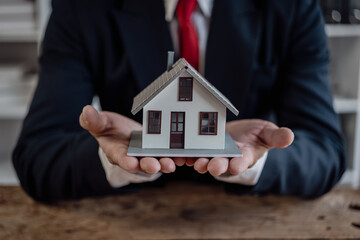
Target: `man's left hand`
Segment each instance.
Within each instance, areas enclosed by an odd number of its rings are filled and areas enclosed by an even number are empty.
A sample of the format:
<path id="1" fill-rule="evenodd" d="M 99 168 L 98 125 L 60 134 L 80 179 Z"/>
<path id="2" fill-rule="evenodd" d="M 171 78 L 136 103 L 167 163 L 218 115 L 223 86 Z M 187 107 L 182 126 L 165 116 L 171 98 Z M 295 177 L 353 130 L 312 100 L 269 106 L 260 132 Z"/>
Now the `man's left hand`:
<path id="1" fill-rule="evenodd" d="M 294 138 L 293 132 L 288 128 L 282 127 L 280 128 L 274 124 L 268 121 L 256 119 L 252 119 L 248 120 L 238 120 L 227 123 L 226 129 L 234 140 L 236 144 L 243 153 L 243 157 L 239 158 L 232 158 L 232 159 L 217 157 L 211 159 L 205 158 L 197 158 L 178 159 L 175 161 L 177 165 L 181 165 L 184 163 L 189 166 L 194 166 L 194 169 L 200 173 L 206 173 L 207 171 L 214 176 L 218 176 L 228 171 L 233 175 L 237 175 L 242 173 L 254 165 L 259 158 L 266 152 L 273 148 L 285 148 L 293 142 Z"/>

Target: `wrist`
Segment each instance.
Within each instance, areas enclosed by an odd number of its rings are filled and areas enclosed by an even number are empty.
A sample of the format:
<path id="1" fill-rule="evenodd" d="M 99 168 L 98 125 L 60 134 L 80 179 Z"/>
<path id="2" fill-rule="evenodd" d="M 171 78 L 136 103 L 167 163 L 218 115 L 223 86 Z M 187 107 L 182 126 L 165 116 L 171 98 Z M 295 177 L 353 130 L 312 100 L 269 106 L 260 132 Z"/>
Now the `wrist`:
<path id="1" fill-rule="evenodd" d="M 149 174 L 142 172 L 132 173 L 128 172 L 117 165 L 110 163 L 106 155 L 103 150 L 99 146 L 98 154 L 105 172 L 106 178 L 110 185 L 115 188 L 122 187 L 127 185 L 131 183 L 139 183 L 155 181 L 157 179 L 162 175 L 160 172 L 153 174 Z"/>

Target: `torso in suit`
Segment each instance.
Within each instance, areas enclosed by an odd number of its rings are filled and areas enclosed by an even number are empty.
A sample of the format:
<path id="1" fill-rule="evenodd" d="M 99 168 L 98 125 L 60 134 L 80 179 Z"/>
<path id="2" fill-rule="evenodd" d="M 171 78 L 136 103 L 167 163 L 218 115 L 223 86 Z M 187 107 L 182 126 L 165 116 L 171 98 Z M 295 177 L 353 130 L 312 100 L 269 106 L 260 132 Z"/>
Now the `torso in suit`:
<path id="1" fill-rule="evenodd" d="M 54 0 L 52 13 L 41 49 L 39 83 L 18 143 L 13 155 L 14 164 L 23 187 L 30 195 L 39 200 L 48 200 L 118 193 L 136 190 L 141 184 L 133 184 L 117 189 L 109 186 L 97 154 L 98 144 L 93 137 L 79 126 L 78 118 L 84 105 L 90 104 L 95 93 L 99 96 L 103 110 L 116 112 L 141 121 L 141 113 L 133 117 L 130 112 L 133 97 L 165 70 L 167 51 L 173 48 L 168 26 L 164 18 L 164 8 L 162 0 L 108 0 L 104 1 L 90 0 Z M 310 197 L 318 196 L 329 190 L 340 179 L 345 167 L 344 149 L 337 116 L 333 109 L 328 77 L 328 52 L 321 11 L 315 0 L 275 0 L 271 1 L 251 0 L 215 0 L 211 20 L 205 60 L 205 78 L 219 89 L 241 111 L 236 119 L 259 118 L 273 121 L 279 125 L 291 128 L 295 134 L 295 142 L 285 150 L 271 150 L 257 185 L 248 187 L 237 184 L 225 184 L 228 191 L 239 193 L 272 193 Z M 234 120 L 235 116 L 228 114 L 228 120 Z"/>

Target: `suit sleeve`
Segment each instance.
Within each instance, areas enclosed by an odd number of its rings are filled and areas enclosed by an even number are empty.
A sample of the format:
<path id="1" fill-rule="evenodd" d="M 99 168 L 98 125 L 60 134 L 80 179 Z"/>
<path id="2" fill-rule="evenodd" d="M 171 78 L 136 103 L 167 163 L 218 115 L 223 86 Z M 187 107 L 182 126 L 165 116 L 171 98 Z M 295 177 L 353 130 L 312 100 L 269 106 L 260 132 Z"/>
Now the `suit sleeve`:
<path id="1" fill-rule="evenodd" d="M 227 185 L 227 189 L 231 192 L 240 193 L 250 192 L 255 193 L 273 193 L 287 195 L 295 195 L 310 198 L 319 196 L 330 190 L 339 180 L 345 170 L 345 161 L 343 141 L 340 131 L 338 116 L 334 111 L 328 75 L 328 58 L 327 39 L 324 29 L 324 24 L 320 8 L 316 1 L 298 1 L 293 25 L 289 39 L 288 54 L 286 58 L 286 63 L 281 66 L 279 84 L 275 94 L 277 99 L 275 106 L 275 112 L 279 126 L 285 126 L 291 128 L 295 134 L 295 140 L 291 146 L 283 150 L 275 149 L 270 151 L 262 173 L 256 186 L 250 187 L 235 185 Z"/>
<path id="2" fill-rule="evenodd" d="M 38 200 L 43 201 L 118 193 L 135 190 L 132 185 L 117 189 L 112 188 L 107 181 L 98 156 L 98 143 L 90 134 L 79 126 L 78 119 L 83 107 L 91 103 L 95 90 L 94 78 L 87 64 L 87 57 L 82 42 L 83 37 L 78 29 L 74 1 L 53 1 L 53 13 L 50 18 L 42 46 L 40 61 L 40 67 L 39 82 L 27 116 L 24 121 L 22 131 L 13 154 L 13 163 L 23 188 L 29 195 Z"/>

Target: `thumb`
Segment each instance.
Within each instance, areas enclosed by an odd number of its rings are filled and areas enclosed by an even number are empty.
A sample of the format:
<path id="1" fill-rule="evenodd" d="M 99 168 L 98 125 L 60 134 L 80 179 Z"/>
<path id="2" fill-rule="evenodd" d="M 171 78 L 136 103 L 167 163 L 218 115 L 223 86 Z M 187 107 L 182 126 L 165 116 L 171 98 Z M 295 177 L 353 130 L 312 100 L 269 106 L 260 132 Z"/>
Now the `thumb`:
<path id="1" fill-rule="evenodd" d="M 283 127 L 280 128 L 275 125 L 271 124 L 267 125 L 262 131 L 259 136 L 264 143 L 270 148 L 285 148 L 292 144 L 292 143 L 294 139 L 294 134 L 289 128 Z"/>
<path id="2" fill-rule="evenodd" d="M 96 136 L 97 135 L 103 132 L 106 128 L 108 121 L 107 116 L 98 112 L 97 112 L 95 108 L 89 105 L 88 105 L 83 108 L 83 109 L 81 114 L 79 118 L 79 122 L 81 126 L 82 127 L 87 130 L 92 134 Z"/>

